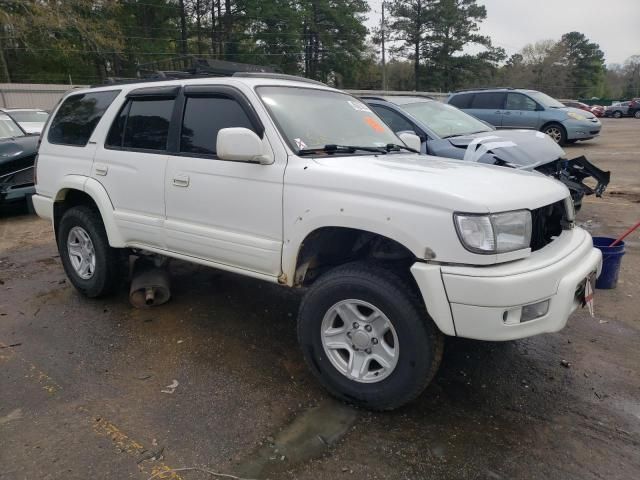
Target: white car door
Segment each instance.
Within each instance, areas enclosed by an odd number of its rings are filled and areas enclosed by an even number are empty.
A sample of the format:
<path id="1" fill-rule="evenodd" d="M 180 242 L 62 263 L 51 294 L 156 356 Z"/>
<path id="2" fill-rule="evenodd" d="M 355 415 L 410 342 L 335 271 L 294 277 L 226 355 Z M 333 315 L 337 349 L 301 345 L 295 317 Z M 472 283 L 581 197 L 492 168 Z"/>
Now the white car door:
<path id="1" fill-rule="evenodd" d="M 165 229 L 168 248 L 174 252 L 203 259 L 233 269 L 240 269 L 276 278 L 281 272 L 283 178 L 286 161 L 285 155 L 274 155 L 275 160 L 271 165 L 221 160 L 216 155 L 217 132 L 222 128 L 243 127 L 251 129 L 260 136 L 266 149 L 273 153 L 262 124 L 252 105 L 240 91 L 228 85 L 186 86 L 178 100 L 181 110 L 176 116 L 180 123 L 175 152 L 169 155 L 165 179 L 166 217 Z"/>
<path id="2" fill-rule="evenodd" d="M 114 218 L 126 243 L 133 246 L 153 246 L 159 248 L 166 248 L 163 228 L 165 217 L 164 184 L 170 123 L 174 112 L 175 99 L 180 87 L 176 86 L 146 87 L 129 92 L 111 123 L 105 142 L 97 147 L 91 176 L 105 186 L 114 208 Z"/>

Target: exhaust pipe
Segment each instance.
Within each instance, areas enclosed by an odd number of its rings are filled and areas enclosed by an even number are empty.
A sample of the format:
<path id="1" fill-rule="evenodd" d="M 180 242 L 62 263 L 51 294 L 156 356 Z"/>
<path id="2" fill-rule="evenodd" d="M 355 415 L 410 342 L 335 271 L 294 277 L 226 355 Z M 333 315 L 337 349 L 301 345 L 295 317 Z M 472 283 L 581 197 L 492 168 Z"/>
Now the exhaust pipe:
<path id="1" fill-rule="evenodd" d="M 163 267 L 156 266 L 153 261 L 143 257 L 138 257 L 134 263 L 132 273 L 132 279 L 129 298 L 132 305 L 137 308 L 147 308 L 160 305 L 166 303 L 170 298 L 170 278 L 168 270 Z"/>

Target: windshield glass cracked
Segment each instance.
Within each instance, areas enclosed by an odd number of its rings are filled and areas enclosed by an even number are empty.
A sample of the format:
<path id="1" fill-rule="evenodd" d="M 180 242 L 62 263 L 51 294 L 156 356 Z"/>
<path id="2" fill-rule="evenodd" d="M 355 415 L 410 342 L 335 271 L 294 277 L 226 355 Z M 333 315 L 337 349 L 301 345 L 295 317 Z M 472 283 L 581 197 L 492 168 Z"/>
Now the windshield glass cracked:
<path id="1" fill-rule="evenodd" d="M 398 138 L 384 122 L 366 105 L 359 100 L 349 95 L 335 91 L 297 87 L 264 87 L 257 87 L 258 93 L 290 147 L 296 152 L 313 150 L 317 149 L 319 154 L 338 154 L 342 155 L 367 153 L 359 149 L 334 149 L 329 152 L 324 148 L 328 145 L 365 147 L 371 149 L 384 149 L 387 145 L 401 143 Z"/>

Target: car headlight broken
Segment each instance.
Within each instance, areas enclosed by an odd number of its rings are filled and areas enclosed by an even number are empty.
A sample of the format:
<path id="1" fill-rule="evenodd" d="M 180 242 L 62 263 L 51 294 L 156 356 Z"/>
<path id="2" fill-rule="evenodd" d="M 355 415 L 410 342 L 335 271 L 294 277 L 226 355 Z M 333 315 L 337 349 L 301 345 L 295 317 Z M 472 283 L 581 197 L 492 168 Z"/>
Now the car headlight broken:
<path id="1" fill-rule="evenodd" d="M 530 210 L 518 210 L 503 213 L 484 215 L 460 213 L 454 213 L 454 221 L 459 238 L 465 248 L 475 253 L 487 254 L 504 253 L 529 248 L 531 240 L 532 223 Z"/>

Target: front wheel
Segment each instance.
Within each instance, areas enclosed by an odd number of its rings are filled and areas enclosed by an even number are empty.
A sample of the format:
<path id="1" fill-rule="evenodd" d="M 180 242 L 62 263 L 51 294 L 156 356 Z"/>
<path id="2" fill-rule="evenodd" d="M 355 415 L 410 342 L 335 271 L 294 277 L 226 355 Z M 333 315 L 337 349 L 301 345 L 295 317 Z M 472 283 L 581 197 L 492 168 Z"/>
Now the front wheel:
<path id="1" fill-rule="evenodd" d="M 550 124 L 545 127 L 542 131 L 546 134 L 550 136 L 557 144 L 561 145 L 565 145 L 567 141 L 567 137 L 565 129 L 559 124 Z"/>
<path id="2" fill-rule="evenodd" d="M 119 250 L 110 247 L 103 223 L 98 212 L 86 206 L 77 206 L 71 208 L 64 213 L 60 221 L 57 231 L 57 240 L 59 252 L 65 272 L 76 289 L 85 296 L 92 298 L 103 296 L 113 292 L 120 278 L 122 259 Z"/>
<path id="3" fill-rule="evenodd" d="M 635 119 L 640 119 L 640 110 L 636 110 L 638 111 L 635 111 L 633 116 L 634 116 Z"/>
<path id="4" fill-rule="evenodd" d="M 306 362 L 323 385 L 335 396 L 347 402 L 375 410 L 391 410 L 412 401 L 426 388 L 438 369 L 443 351 L 443 337 L 414 293 L 416 288 L 393 271 L 380 266 L 357 262 L 338 267 L 324 275 L 311 286 L 301 305 L 298 320 L 298 337 Z"/>
<path id="5" fill-rule="evenodd" d="M 613 113 L 613 117 L 617 119 L 621 118 L 622 116 L 622 112 L 620 111 L 616 111 Z"/>

